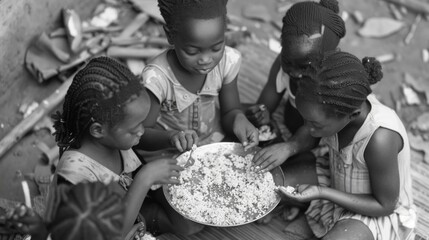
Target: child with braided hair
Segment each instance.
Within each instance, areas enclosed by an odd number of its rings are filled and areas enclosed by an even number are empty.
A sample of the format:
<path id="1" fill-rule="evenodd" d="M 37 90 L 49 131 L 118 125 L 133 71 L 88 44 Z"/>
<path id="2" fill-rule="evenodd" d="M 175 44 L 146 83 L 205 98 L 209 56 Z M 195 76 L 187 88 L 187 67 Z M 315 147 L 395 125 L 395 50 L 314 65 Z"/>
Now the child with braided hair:
<path id="1" fill-rule="evenodd" d="M 382 78 L 381 65 L 375 58 L 365 58 L 361 61 L 353 55 L 345 52 L 326 52 L 320 61 L 314 60 L 299 82 L 296 97 L 296 105 L 305 122 L 305 126 L 312 136 L 318 138 L 329 147 L 329 158 L 317 158 L 316 170 L 319 184 L 300 184 L 294 192 L 285 191 L 285 187 L 280 189 L 285 197 L 302 202 L 311 202 L 306 212 L 306 219 L 316 237 L 324 239 L 373 239 L 377 240 L 398 239 L 408 239 L 416 222 L 416 216 L 413 204 L 410 170 L 410 148 L 405 127 L 395 112 L 379 102 L 372 93 L 370 86 Z"/>
<path id="2" fill-rule="evenodd" d="M 297 153 L 309 150 L 317 145 L 319 139 L 311 137 L 303 126 L 303 120 L 296 108 L 295 99 L 297 84 L 301 77 L 301 73 L 311 62 L 312 57 L 329 50 L 336 50 L 341 38 L 345 36 L 345 27 L 344 22 L 338 14 L 338 2 L 335 0 L 321 0 L 319 3 L 308 1 L 296 3 L 288 10 L 283 18 L 283 23 L 281 37 L 282 50 L 271 67 L 267 84 L 264 87 L 257 101 L 257 105 L 251 106 L 246 112 L 247 117 L 257 126 L 261 126 L 270 122 L 270 115 L 275 111 L 284 95 L 287 94 L 287 100 L 284 112 L 284 123 L 292 135 L 286 142 L 274 144 L 265 148 L 256 155 L 254 159 L 256 165 L 260 166 L 261 170 L 270 170 L 284 163 L 288 158 Z M 261 105 L 267 106 L 261 109 Z"/>
<path id="3" fill-rule="evenodd" d="M 92 58 L 87 65 L 77 73 L 66 94 L 62 113 L 57 112 L 54 124 L 55 130 L 55 139 L 60 149 L 61 156 L 54 176 L 53 187 L 57 184 L 77 184 L 83 182 L 102 182 L 106 184 L 116 182 L 117 192 L 123 196 L 126 206 L 123 234 L 128 233 L 135 221 L 140 219 L 139 210 L 146 220 L 148 229 L 154 233 L 171 232 L 186 234 L 201 230 L 201 226 L 185 219 L 169 206 L 163 194 L 157 194 L 151 198 L 146 198 L 152 184 L 178 184 L 177 176 L 183 168 L 177 165 L 177 160 L 164 158 L 143 165 L 131 148 L 138 143 L 145 130 L 143 126 L 143 122 L 149 113 L 150 105 L 150 99 L 146 90 L 141 85 L 138 78 L 124 65 L 111 58 L 105 57 Z"/>
<path id="4" fill-rule="evenodd" d="M 149 91 L 152 101 L 151 111 L 160 112 L 158 119 L 156 114 L 151 114 L 152 119 L 148 120 L 144 123 L 154 128 L 148 129 L 141 142 L 151 142 L 157 148 L 173 147 L 181 152 L 192 148 L 193 144 L 200 145 L 222 141 L 226 135 L 232 139 L 236 137 L 245 147 L 249 148 L 258 144 L 258 131 L 247 119 L 241 109 L 237 87 L 237 77 L 241 62 L 241 56 L 238 51 L 225 45 L 226 15 L 226 8 L 227 0 L 158 0 L 160 11 L 165 21 L 164 29 L 170 43 L 173 47 L 160 54 L 144 68 L 142 75 L 144 84 Z M 220 114 L 217 106 L 217 100 L 220 108 Z"/>
<path id="5" fill-rule="evenodd" d="M 284 121 L 278 124 L 284 124 L 288 133 L 284 133 L 285 141 L 268 145 L 256 154 L 253 160 L 261 171 L 269 171 L 280 165 L 285 173 L 286 183 L 293 186 L 298 183 L 313 183 L 317 180 L 311 176 L 311 170 L 305 172 L 300 170 L 311 168 L 315 161 L 315 157 L 309 150 L 317 146 L 319 139 L 312 137 L 303 125 L 302 117 L 296 109 L 295 98 L 297 83 L 301 77 L 301 73 L 309 64 L 312 57 L 329 50 L 335 50 L 346 31 L 344 22 L 338 14 L 339 9 L 337 0 L 320 0 L 320 2 L 306 1 L 295 3 L 286 13 L 282 20 L 283 23 L 281 37 L 282 50 L 273 63 L 269 72 L 268 81 L 264 87 L 258 99 L 257 104 L 250 107 L 246 110 L 246 115 L 251 122 L 257 126 L 261 126 L 270 123 L 270 116 L 279 106 L 280 102 L 286 93 L 287 98 L 284 110 Z M 283 203 L 278 207 L 283 209 L 282 214 L 287 221 L 293 220 L 299 214 L 299 208 L 305 208 L 305 205 L 294 206 L 294 203 L 288 203 L 287 208 Z M 269 222 L 273 215 L 269 214 L 259 222 L 264 223 Z M 300 171 L 301 175 L 294 175 L 295 171 Z"/>

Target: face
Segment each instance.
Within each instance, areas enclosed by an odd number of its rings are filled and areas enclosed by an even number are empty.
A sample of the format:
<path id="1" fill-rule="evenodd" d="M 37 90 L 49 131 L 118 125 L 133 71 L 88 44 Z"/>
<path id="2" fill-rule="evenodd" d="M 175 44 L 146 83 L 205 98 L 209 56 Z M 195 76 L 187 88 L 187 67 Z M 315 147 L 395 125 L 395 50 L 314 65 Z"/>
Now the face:
<path id="1" fill-rule="evenodd" d="M 285 45 L 282 49 L 281 57 L 282 63 L 282 70 L 290 76 L 294 78 L 301 78 L 302 76 L 301 72 L 311 64 L 311 57 L 320 52 L 322 39 L 321 37 L 312 38 L 304 34 L 300 36 L 293 36 L 289 37 Z"/>
<path id="2" fill-rule="evenodd" d="M 299 112 L 304 120 L 305 127 L 309 129 L 311 136 L 316 137 L 326 137 L 331 136 L 337 133 L 343 129 L 350 121 L 349 116 L 339 117 L 333 116 L 326 114 L 326 109 L 323 104 L 311 101 L 308 101 L 301 98 L 297 97 L 296 101 L 296 105 Z"/>
<path id="3" fill-rule="evenodd" d="M 225 43 L 225 28 L 224 18 L 220 17 L 205 20 L 201 19 L 189 19 L 183 22 L 174 37 L 173 43 L 178 60 L 183 69 L 191 74 L 197 74 L 204 75 L 211 71 L 219 62 L 223 55 Z"/>
<path id="4" fill-rule="evenodd" d="M 125 150 L 129 149 L 139 143 L 139 141 L 144 132 L 143 122 L 146 118 L 149 112 L 150 108 L 150 103 L 149 96 L 145 93 L 146 94 L 141 93 L 140 96 L 132 98 L 124 107 L 124 118 L 113 127 L 107 130 L 107 134 L 104 140 L 105 144 L 118 149 Z"/>

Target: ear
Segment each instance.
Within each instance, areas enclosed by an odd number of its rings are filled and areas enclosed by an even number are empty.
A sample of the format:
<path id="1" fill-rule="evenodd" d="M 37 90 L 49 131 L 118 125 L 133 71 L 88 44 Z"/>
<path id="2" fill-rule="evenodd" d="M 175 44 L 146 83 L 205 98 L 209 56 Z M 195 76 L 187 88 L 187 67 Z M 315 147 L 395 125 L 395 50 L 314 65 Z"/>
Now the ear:
<path id="1" fill-rule="evenodd" d="M 165 25 L 164 24 L 163 28 L 165 32 L 168 42 L 170 45 L 174 45 L 174 43 L 172 33 L 170 29 Z"/>
<path id="2" fill-rule="evenodd" d="M 89 130 L 90 135 L 95 138 L 101 138 L 105 136 L 106 132 L 105 126 L 97 122 L 95 122 L 90 125 Z"/>
<path id="3" fill-rule="evenodd" d="M 349 116 L 350 121 L 352 121 L 358 117 L 359 117 L 359 116 L 361 112 L 361 110 L 359 109 L 357 109 L 353 111 Z"/>

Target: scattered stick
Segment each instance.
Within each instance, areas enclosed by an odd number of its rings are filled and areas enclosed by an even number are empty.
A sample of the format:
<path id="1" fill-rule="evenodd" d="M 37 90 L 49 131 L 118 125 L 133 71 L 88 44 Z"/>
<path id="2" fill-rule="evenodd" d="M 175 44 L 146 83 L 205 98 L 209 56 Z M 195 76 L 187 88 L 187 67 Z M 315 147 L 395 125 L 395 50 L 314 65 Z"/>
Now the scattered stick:
<path id="1" fill-rule="evenodd" d="M 113 47 L 109 47 L 107 51 L 107 55 L 111 57 L 124 58 L 140 58 L 147 59 L 155 56 L 159 54 L 163 51 L 163 49 L 155 48 L 135 48 L 123 47 L 119 47 L 111 46 Z"/>
<path id="2" fill-rule="evenodd" d="M 396 4 L 396 5 L 401 6 L 413 11 L 413 12 L 420 13 L 425 15 L 429 14 L 429 4 L 426 3 L 422 1 L 416 0 L 408 0 L 404 1 L 398 0 L 384 0 L 384 1 Z"/>
<path id="3" fill-rule="evenodd" d="M 62 85 L 48 97 L 40 103 L 38 107 L 27 117 L 25 118 L 8 133 L 0 142 L 0 158 L 15 144 L 29 131 L 31 130 L 36 123 L 60 104 L 64 98 L 67 91 L 72 81 L 72 76 L 62 83 Z"/>
<path id="4" fill-rule="evenodd" d="M 402 20 L 403 18 L 403 17 L 400 11 L 396 6 L 395 4 L 389 3 L 388 6 L 390 11 L 396 20 Z"/>
<path id="5" fill-rule="evenodd" d="M 404 38 L 404 42 L 407 46 L 410 43 L 412 38 L 413 38 L 416 31 L 418 25 L 421 20 L 421 14 L 418 14 L 415 19 L 413 23 L 410 28 L 410 30 L 407 35 L 405 39 Z"/>

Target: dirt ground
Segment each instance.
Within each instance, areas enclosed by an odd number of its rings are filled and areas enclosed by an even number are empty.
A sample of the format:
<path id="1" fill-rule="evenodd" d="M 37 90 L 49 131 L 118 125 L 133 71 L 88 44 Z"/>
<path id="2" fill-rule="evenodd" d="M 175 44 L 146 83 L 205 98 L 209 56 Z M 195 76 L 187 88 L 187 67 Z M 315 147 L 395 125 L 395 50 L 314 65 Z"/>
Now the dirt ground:
<path id="1" fill-rule="evenodd" d="M 381 0 L 340 0 L 340 11 L 349 13 L 346 23 L 347 34 L 340 44 L 341 49 L 352 53 L 361 58 L 365 56 L 379 56 L 387 54 L 396 54 L 394 61 L 383 63 L 384 79 L 374 87 L 374 91 L 381 101 L 387 105 L 397 110 L 407 127 L 418 117 L 424 113 L 429 112 L 424 93 L 420 94 L 421 103 L 416 105 L 410 105 L 405 102 L 401 89 L 406 72 L 418 82 L 416 90 L 429 89 L 429 63 L 422 60 L 422 50 L 429 48 L 428 38 L 429 34 L 429 22 L 425 16 L 418 25 L 414 36 L 409 44 L 405 44 L 404 40 L 409 32 L 410 27 L 417 15 L 411 11 L 403 14 L 403 21 L 406 26 L 396 33 L 384 38 L 366 38 L 359 36 L 357 32 L 361 26 L 355 20 L 351 14 L 358 10 L 365 19 L 372 17 L 386 17 L 393 18 L 386 2 Z M 32 173 L 36 165 L 42 163 L 40 159 L 41 151 L 35 147 L 35 143 L 42 141 L 53 147 L 54 143 L 53 138 L 47 130 L 43 129 L 26 136 L 0 159 L 0 198 L 18 201 L 23 201 L 23 195 L 19 183 L 14 176 L 17 169 L 25 173 Z M 4 137 L 23 117 L 17 110 L 23 102 L 40 101 L 47 97 L 60 84 L 57 80 L 44 85 L 37 84 L 28 73 L 28 84 L 23 84 L 22 89 L 18 94 L 9 94 L 7 100 L 3 99 L 4 104 L 0 107 L 0 136 Z M 228 4 L 229 12 L 235 21 L 240 22 L 256 35 L 262 41 L 278 36 L 278 30 L 272 23 L 247 19 L 243 15 L 243 8 L 252 4 L 261 4 L 261 0 L 230 0 Z M 290 1 L 265 0 L 262 4 L 269 12 L 268 16 L 275 22 L 279 22 L 284 13 L 279 11 L 283 5 L 287 5 Z M 420 164 L 423 160 L 423 154 L 414 151 L 413 161 Z M 39 194 L 34 184 L 30 186 L 33 195 Z M 429 4 L 428 0 L 419 0 L 425 3 Z"/>

